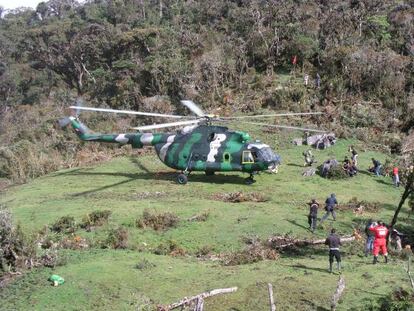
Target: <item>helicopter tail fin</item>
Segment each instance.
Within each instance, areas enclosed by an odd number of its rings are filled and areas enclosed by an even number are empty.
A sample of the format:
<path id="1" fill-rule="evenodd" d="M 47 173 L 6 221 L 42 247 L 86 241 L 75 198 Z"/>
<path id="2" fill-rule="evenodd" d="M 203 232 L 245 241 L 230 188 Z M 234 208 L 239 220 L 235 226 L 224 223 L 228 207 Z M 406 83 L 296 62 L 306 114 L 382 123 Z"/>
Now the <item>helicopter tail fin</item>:
<path id="1" fill-rule="evenodd" d="M 95 137 L 100 135 L 93 134 L 93 132 L 77 118 L 72 116 L 58 120 L 60 127 L 64 128 L 70 124 L 73 129 L 79 138 L 87 141 L 96 139 L 97 138 Z"/>

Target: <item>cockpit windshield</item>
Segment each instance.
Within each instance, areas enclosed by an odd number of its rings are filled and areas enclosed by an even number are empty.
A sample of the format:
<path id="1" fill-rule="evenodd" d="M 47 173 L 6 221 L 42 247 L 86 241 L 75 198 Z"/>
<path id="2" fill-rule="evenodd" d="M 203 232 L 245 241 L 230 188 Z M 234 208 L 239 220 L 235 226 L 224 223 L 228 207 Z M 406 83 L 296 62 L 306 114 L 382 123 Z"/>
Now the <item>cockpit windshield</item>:
<path id="1" fill-rule="evenodd" d="M 260 149 L 259 148 L 256 152 L 257 154 L 257 158 L 259 161 L 268 162 L 273 161 L 275 157 L 275 155 L 271 148 L 269 147 L 264 147 Z"/>

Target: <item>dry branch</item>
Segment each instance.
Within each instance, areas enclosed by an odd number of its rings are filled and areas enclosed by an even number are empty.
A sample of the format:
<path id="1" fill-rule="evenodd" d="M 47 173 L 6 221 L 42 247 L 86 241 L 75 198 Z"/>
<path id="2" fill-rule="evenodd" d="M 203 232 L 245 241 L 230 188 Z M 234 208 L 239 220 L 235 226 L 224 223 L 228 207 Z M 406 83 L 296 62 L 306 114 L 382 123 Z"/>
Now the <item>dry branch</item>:
<path id="1" fill-rule="evenodd" d="M 197 302 L 196 309 L 194 310 L 199 311 L 203 311 L 204 299 L 212 296 L 220 294 L 231 293 L 237 291 L 238 287 L 233 287 L 231 288 L 227 288 L 211 290 L 212 291 L 202 293 L 198 295 L 187 298 L 187 297 L 184 298 L 178 302 L 159 308 L 159 311 L 168 311 L 182 306 L 182 307 L 186 306 L 195 301 Z"/>
<path id="2" fill-rule="evenodd" d="M 276 308 L 274 300 L 273 292 L 273 288 L 271 283 L 268 283 L 269 298 L 270 304 L 270 311 L 276 311 Z"/>
<path id="3" fill-rule="evenodd" d="M 331 307 L 331 311 L 335 311 L 336 309 L 337 304 L 345 288 L 345 281 L 343 276 L 341 275 L 339 279 L 337 287 L 335 292 L 332 298 Z"/>

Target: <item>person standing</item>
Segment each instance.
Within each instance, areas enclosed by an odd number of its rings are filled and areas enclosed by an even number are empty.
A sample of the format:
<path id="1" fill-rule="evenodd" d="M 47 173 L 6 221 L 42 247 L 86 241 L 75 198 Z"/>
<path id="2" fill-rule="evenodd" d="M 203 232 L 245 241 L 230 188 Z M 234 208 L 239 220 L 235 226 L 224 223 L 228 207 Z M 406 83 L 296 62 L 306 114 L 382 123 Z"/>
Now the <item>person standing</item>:
<path id="1" fill-rule="evenodd" d="M 374 165 L 373 170 L 376 176 L 379 177 L 380 175 L 380 171 L 382 167 L 382 163 L 381 165 L 380 161 L 377 160 L 373 158 L 371 159 L 373 164 Z"/>
<path id="2" fill-rule="evenodd" d="M 309 204 L 309 210 L 308 221 L 310 228 L 311 232 L 314 233 L 315 228 L 316 230 L 317 221 L 317 217 L 318 209 L 320 205 L 316 200 L 317 199 L 312 199 L 311 202 L 307 203 Z"/>
<path id="3" fill-rule="evenodd" d="M 397 166 L 394 166 L 393 169 L 393 182 L 395 187 L 399 187 L 400 183 L 399 172 L 399 170 Z"/>
<path id="4" fill-rule="evenodd" d="M 340 239 L 338 235 L 336 235 L 336 230 L 332 229 L 330 234 L 327 238 L 325 242 L 325 244 L 329 246 L 329 272 L 332 273 L 332 267 L 334 258 L 336 259 L 338 271 L 340 272 L 341 268 L 341 257 L 339 248 L 341 244 L 341 243 Z"/>
<path id="5" fill-rule="evenodd" d="M 377 224 L 375 223 L 374 223 L 372 219 L 369 219 L 366 225 L 365 229 L 365 233 L 367 237 L 365 249 L 365 256 L 368 256 L 369 253 L 372 253 L 375 237 L 374 233 L 368 229 L 372 226 Z"/>
<path id="6" fill-rule="evenodd" d="M 306 74 L 304 76 L 304 84 L 307 88 L 309 80 L 309 76 L 310 75 Z"/>
<path id="7" fill-rule="evenodd" d="M 387 228 L 382 221 L 378 221 L 378 225 L 373 225 L 368 229 L 374 233 L 375 237 L 373 252 L 374 257 L 373 264 L 376 264 L 378 261 L 378 256 L 380 252 L 381 252 L 385 259 L 385 263 L 389 262 L 388 261 L 388 256 L 386 243 L 386 239 L 388 234 L 388 230 Z"/>
<path id="8" fill-rule="evenodd" d="M 313 155 L 311 150 L 309 149 L 303 152 L 304 159 L 305 161 L 304 166 L 312 166 L 312 165 L 314 162 L 314 155 Z"/>
<path id="9" fill-rule="evenodd" d="M 349 148 L 349 152 L 351 152 L 351 157 L 352 161 L 356 168 L 357 164 L 357 160 L 358 154 L 356 150 L 352 144 Z"/>
<path id="10" fill-rule="evenodd" d="M 334 193 L 333 193 L 326 199 L 325 204 L 325 208 L 326 212 L 324 216 L 322 218 L 320 222 L 321 223 L 326 220 L 330 213 L 331 213 L 334 221 L 336 220 L 336 216 L 335 209 L 338 204 L 336 197 Z"/>
<path id="11" fill-rule="evenodd" d="M 317 89 L 319 89 L 321 84 L 321 78 L 319 73 L 317 73 L 316 76 L 315 81 L 315 85 Z"/>

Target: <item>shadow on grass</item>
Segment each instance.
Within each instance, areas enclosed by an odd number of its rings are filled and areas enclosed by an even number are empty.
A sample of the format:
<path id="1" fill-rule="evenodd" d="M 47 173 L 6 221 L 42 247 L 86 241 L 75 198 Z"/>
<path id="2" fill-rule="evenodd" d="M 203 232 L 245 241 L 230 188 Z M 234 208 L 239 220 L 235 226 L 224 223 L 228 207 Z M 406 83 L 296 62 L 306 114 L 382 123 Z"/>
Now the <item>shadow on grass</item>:
<path id="1" fill-rule="evenodd" d="M 301 165 L 292 163 L 287 163 L 286 166 L 300 167 L 302 168 L 305 166 Z"/>
<path id="2" fill-rule="evenodd" d="M 292 265 L 285 265 L 286 267 L 290 267 L 292 268 L 306 270 L 304 271 L 310 270 L 314 271 L 321 272 L 329 274 L 328 268 L 325 269 L 323 268 L 312 267 L 299 264 L 296 264 Z M 328 263 L 327 264 L 328 266 Z"/>
<path id="3" fill-rule="evenodd" d="M 124 173 L 102 172 L 95 172 L 76 171 L 66 175 L 81 176 L 103 176 L 126 177 L 127 179 L 114 183 L 109 184 L 104 186 L 78 193 L 71 195 L 76 197 L 79 196 L 87 195 L 121 185 L 130 182 L 137 180 L 162 180 L 169 181 L 172 183 L 176 183 L 177 173 L 173 172 L 143 173 Z M 236 184 L 245 185 L 245 180 L 243 177 L 236 175 L 222 175 L 206 176 L 200 174 L 196 175 L 189 175 L 188 179 L 190 183 L 194 182 L 203 183 L 226 184 Z"/>
<path id="4" fill-rule="evenodd" d="M 312 307 L 313 310 L 318 311 L 329 311 L 332 310 L 321 306 L 318 306 L 313 302 L 309 300 L 305 299 L 301 299 L 301 301 Z"/>
<path id="5" fill-rule="evenodd" d="M 310 232 L 310 231 L 309 227 L 307 227 L 298 223 L 296 220 L 287 220 L 288 222 L 298 227 L 305 229 L 305 230 Z"/>

